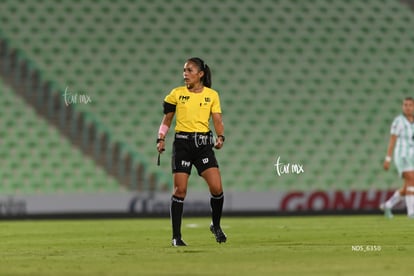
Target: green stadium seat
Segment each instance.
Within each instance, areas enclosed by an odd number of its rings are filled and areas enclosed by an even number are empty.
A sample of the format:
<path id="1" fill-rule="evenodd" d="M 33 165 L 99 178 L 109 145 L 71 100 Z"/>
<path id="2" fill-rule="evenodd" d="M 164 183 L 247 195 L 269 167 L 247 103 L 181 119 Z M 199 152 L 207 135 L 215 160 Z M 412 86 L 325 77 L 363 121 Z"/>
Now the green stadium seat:
<path id="1" fill-rule="evenodd" d="M 328 0 L 298 1 L 287 0 L 250 2 L 208 1 L 203 6 L 205 13 L 197 16 L 184 11 L 198 11 L 198 1 L 174 2 L 111 1 L 106 0 L 92 3 L 82 2 L 70 3 L 43 1 L 32 3 L 25 1 L 4 1 L 0 14 L 3 31 L 12 45 L 21 49 L 42 70 L 42 76 L 57 83 L 61 94 L 68 85 L 73 92 L 90 94 L 94 102 L 89 105 L 76 105 L 77 110 L 93 114 L 111 133 L 113 139 L 127 144 L 151 163 L 154 157 L 154 138 L 162 115 L 161 103 L 164 96 L 174 87 L 181 84 L 181 68 L 186 57 L 196 55 L 202 56 L 213 69 L 213 85 L 221 94 L 226 130 L 227 142 L 219 161 L 223 164 L 223 180 L 230 189 L 251 190 L 275 189 L 274 184 L 281 190 L 322 188 L 329 189 L 370 188 L 375 183 L 388 183 L 384 187 L 394 185 L 393 175 L 377 172 L 375 161 L 382 158 L 392 117 L 399 113 L 399 100 L 412 92 L 414 68 L 408 57 L 412 56 L 414 37 L 410 30 L 413 20 L 413 13 L 397 1 L 332 1 Z M 283 158 L 310 163 L 305 173 L 299 177 L 276 178 L 271 164 L 279 153 Z M 27 126 L 36 125 L 38 120 L 28 121 L 13 118 L 27 115 L 18 111 L 17 115 L 11 115 L 5 124 L 14 138 L 26 133 Z M 37 134 L 46 139 L 50 132 L 40 133 L 35 126 L 25 147 L 48 147 L 36 140 Z M 161 179 L 171 179 L 168 161 L 159 168 L 149 166 L 148 172 L 162 175 Z M 93 180 L 84 187 L 79 180 L 68 181 L 75 191 L 100 186 Z M 69 147 L 68 152 L 51 154 L 71 156 L 76 160 L 83 158 Z M 191 48 L 182 34 L 194 34 Z M 13 148 L 22 146 L 10 138 L 6 144 Z M 1 118 L 13 110 L 0 108 Z M 46 164 L 59 170 L 56 159 Z M 177 18 L 170 15 L 170 10 L 186 16 Z M 30 157 L 19 151 L 16 156 L 24 160 Z M 57 138 L 51 141 L 52 148 L 61 143 Z M 363 141 L 371 141 L 376 146 L 364 145 Z M 2 99 L 2 106 L 9 106 L 6 99 Z M 0 151 L 0 157 L 11 153 Z M 34 151 L 33 156 L 45 155 Z M 347 164 L 349 159 L 356 167 Z M 204 190 L 203 185 L 194 185 Z"/>
<path id="2" fill-rule="evenodd" d="M 119 187 L 119 184 L 113 179 L 107 179 L 104 172 L 91 163 L 91 161 L 87 162 L 77 149 L 76 149 L 60 135 L 58 131 L 53 128 L 42 119 L 17 96 L 7 87 L 0 81 L 0 106 L 3 114 L 2 118 L 6 123 L 6 128 L 2 129 L 1 134 L 1 140 L 2 146 L 0 151 L 2 172 L 0 175 L 1 183 L 0 190 L 2 194 L 27 194 L 50 193 L 60 191 L 58 190 L 69 192 L 73 190 L 66 185 L 66 180 L 71 178 L 71 168 L 67 162 L 71 162 L 81 168 L 86 168 L 85 173 L 99 177 L 100 181 L 99 191 L 104 192 L 107 190 L 114 191 L 114 187 Z M 90 189 L 85 192 L 95 192 L 99 190 Z M 85 163 L 89 163 L 89 166 L 85 166 Z"/>

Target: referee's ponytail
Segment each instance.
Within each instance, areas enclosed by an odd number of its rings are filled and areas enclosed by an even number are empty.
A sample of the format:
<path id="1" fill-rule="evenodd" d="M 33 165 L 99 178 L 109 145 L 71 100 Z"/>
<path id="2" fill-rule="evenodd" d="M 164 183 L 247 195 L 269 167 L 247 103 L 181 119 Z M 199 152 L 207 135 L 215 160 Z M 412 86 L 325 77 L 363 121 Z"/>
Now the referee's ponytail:
<path id="1" fill-rule="evenodd" d="M 204 74 L 201 80 L 204 86 L 211 88 L 212 84 L 211 71 L 207 64 L 205 64 L 203 60 L 197 57 L 194 57 L 187 60 L 187 61 L 195 63 L 198 66 L 199 70 L 204 72 Z"/>

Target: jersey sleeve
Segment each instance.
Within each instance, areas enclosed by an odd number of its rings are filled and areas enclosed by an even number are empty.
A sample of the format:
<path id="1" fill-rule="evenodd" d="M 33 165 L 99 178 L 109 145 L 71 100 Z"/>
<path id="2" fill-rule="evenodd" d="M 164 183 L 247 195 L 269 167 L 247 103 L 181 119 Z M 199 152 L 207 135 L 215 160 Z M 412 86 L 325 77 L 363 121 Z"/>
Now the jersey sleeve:
<path id="1" fill-rule="evenodd" d="M 165 97 L 164 102 L 169 103 L 167 104 L 177 105 L 176 90 L 177 89 L 174 89 Z"/>
<path id="2" fill-rule="evenodd" d="M 221 109 L 220 100 L 218 93 L 215 93 L 215 95 L 211 108 L 211 112 L 214 113 L 222 113 Z"/>
<path id="3" fill-rule="evenodd" d="M 396 118 L 395 118 L 391 125 L 390 134 L 393 135 L 399 136 L 401 132 L 402 129 L 401 120 L 400 121 L 398 117 Z"/>
<path id="4" fill-rule="evenodd" d="M 163 113 L 166 114 L 170 113 L 171 112 L 175 112 L 176 110 L 177 101 L 175 95 L 175 90 L 174 88 L 165 98 L 163 104 Z"/>

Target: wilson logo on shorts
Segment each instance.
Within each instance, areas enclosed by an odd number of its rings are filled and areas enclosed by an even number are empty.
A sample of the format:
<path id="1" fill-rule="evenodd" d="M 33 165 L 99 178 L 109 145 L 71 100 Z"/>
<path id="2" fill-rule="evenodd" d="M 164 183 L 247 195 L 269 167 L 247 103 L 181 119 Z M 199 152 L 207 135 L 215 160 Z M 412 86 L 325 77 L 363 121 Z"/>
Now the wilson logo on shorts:
<path id="1" fill-rule="evenodd" d="M 207 158 L 203 158 L 202 160 L 203 164 L 207 164 L 209 161 L 209 159 Z"/>

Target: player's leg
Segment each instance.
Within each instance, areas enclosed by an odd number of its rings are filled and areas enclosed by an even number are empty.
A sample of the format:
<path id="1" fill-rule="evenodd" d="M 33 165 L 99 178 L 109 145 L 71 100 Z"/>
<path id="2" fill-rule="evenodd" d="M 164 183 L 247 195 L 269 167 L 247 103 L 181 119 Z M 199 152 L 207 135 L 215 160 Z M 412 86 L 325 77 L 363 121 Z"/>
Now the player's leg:
<path id="1" fill-rule="evenodd" d="M 194 159 L 194 164 L 197 169 L 199 175 L 203 177 L 207 184 L 209 188 L 210 194 L 210 203 L 212 214 L 212 222 L 210 226 L 210 230 L 215 236 L 217 243 L 226 242 L 227 238 L 223 232 L 220 224 L 224 201 L 224 197 L 221 176 L 219 169 L 218 163 L 211 145 L 208 145 L 198 150 L 198 158 Z"/>
<path id="2" fill-rule="evenodd" d="M 405 185 L 397 191 L 399 191 L 400 198 L 401 197 L 405 197 L 406 193 L 406 189 Z"/>
<path id="3" fill-rule="evenodd" d="M 395 164 L 396 167 L 398 171 L 398 175 L 403 178 L 403 187 L 396 191 L 394 193 L 391 197 L 385 204 L 381 204 L 380 209 L 384 211 L 384 213 L 385 217 L 389 218 L 393 218 L 392 209 L 396 204 L 397 204 L 405 197 L 406 193 L 406 189 L 409 182 L 410 181 L 406 178 L 410 176 L 409 173 L 412 169 L 413 165 L 408 162 L 406 158 L 397 156 L 394 160 Z M 407 172 L 409 174 L 406 176 Z"/>
<path id="4" fill-rule="evenodd" d="M 395 191 L 391 197 L 384 203 L 381 204 L 380 209 L 384 211 L 386 216 L 387 216 L 387 214 L 392 217 L 392 213 L 391 212 L 392 208 L 402 201 L 404 199 L 405 195 L 405 184 L 404 182 L 404 186 L 401 188 Z"/>
<path id="5" fill-rule="evenodd" d="M 414 218 L 414 171 L 407 171 L 403 173 L 403 175 L 406 185 L 405 194 L 406 192 L 405 198 L 406 202 L 407 214 L 410 218 Z"/>
<path id="6" fill-rule="evenodd" d="M 181 236 L 181 227 L 184 203 L 184 201 L 187 191 L 188 178 L 191 173 L 191 169 L 192 165 L 190 161 L 187 140 L 178 140 L 176 139 L 173 144 L 172 167 L 173 176 L 174 184 L 173 193 L 171 198 L 170 215 L 171 219 L 173 236 L 172 239 L 172 246 L 184 246 L 186 245 Z"/>
<path id="7" fill-rule="evenodd" d="M 214 225 L 219 227 L 221 218 L 224 201 L 224 197 L 221 179 L 220 173 L 218 168 L 209 168 L 201 174 L 207 183 L 209 187 L 210 195 L 210 204 L 212 212 L 212 221 Z"/>
<path id="8" fill-rule="evenodd" d="M 210 197 L 210 203 L 212 214 L 212 222 L 210 226 L 210 230 L 215 236 L 217 242 L 221 243 L 226 242 L 227 238 L 223 232 L 221 228 L 221 219 L 224 201 L 224 197 L 222 185 L 220 172 L 217 167 L 212 167 L 203 171 L 200 175 L 204 178 L 208 185 L 211 196 Z"/>
<path id="9" fill-rule="evenodd" d="M 170 214 L 172 226 L 172 231 L 173 233 L 172 238 L 172 242 L 173 246 L 185 246 L 186 244 L 182 241 L 181 232 L 181 227 L 183 211 L 184 201 L 186 194 L 187 190 L 187 186 L 189 175 L 186 173 L 179 172 L 181 173 L 174 173 L 174 190 L 171 199 Z"/>

